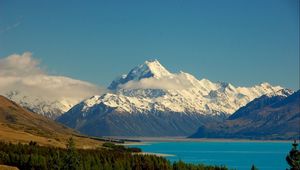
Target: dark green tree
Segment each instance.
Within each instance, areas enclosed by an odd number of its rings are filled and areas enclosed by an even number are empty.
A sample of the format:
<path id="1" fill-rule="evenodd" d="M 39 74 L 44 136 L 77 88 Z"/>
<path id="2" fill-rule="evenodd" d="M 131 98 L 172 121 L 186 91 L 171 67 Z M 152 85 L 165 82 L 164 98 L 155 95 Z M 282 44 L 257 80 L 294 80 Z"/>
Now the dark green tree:
<path id="1" fill-rule="evenodd" d="M 74 170 L 78 169 L 79 163 L 79 158 L 78 154 L 76 150 L 74 139 L 72 137 L 68 139 L 66 147 L 67 148 L 67 152 L 65 156 L 64 162 L 64 166 L 63 169 L 70 170 Z"/>
<path id="2" fill-rule="evenodd" d="M 48 168 L 51 169 L 56 170 L 60 170 L 60 167 L 61 169 L 63 163 L 62 162 L 60 155 L 60 151 L 58 150 L 54 151 L 53 151 L 47 156 L 49 156 L 48 161 Z"/>
<path id="3" fill-rule="evenodd" d="M 258 169 L 254 164 L 251 166 L 251 170 L 258 170 Z"/>
<path id="4" fill-rule="evenodd" d="M 295 139 L 294 142 L 292 145 L 292 149 L 289 153 L 286 158 L 286 160 L 290 167 L 290 170 L 300 170 L 300 152 L 297 147 L 298 145 L 298 144 Z"/>
<path id="5" fill-rule="evenodd" d="M 131 152 L 125 148 L 125 150 L 120 150 L 121 147 L 110 148 L 108 149 L 103 148 L 91 149 L 75 149 L 75 144 L 72 138 L 68 140 L 67 148 L 60 148 L 41 146 L 38 145 L 18 144 L 5 143 L 0 141 L 0 164 L 15 166 L 23 170 L 35 169 L 42 170 L 52 169 L 55 170 L 71 169 L 98 170 L 145 170 L 143 169 L 152 170 L 226 170 L 228 168 L 221 166 L 211 166 L 199 164 L 191 164 L 180 161 L 173 164 L 165 158 L 152 155 L 141 155 Z"/>

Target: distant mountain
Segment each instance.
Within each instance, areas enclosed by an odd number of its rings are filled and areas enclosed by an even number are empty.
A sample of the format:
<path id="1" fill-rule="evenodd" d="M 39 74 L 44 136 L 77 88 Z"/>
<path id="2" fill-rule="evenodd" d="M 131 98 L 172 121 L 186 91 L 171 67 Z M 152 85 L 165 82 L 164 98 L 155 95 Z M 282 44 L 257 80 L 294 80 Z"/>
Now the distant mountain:
<path id="1" fill-rule="evenodd" d="M 16 143 L 19 142 L 23 143 L 23 142 L 27 143 L 31 141 L 34 141 L 42 145 L 49 145 L 59 147 L 64 147 L 68 138 L 72 136 L 74 137 L 74 139 L 79 147 L 98 147 L 102 143 L 87 138 L 81 135 L 73 130 L 62 125 L 41 115 L 36 114 L 29 111 L 23 108 L 19 105 L 12 101 L 0 95 L 0 140 L 5 141 Z"/>
<path id="2" fill-rule="evenodd" d="M 34 112 L 45 116 L 54 119 L 63 113 L 69 110 L 72 106 L 89 97 L 96 94 L 101 94 L 102 88 L 89 82 L 78 80 L 68 77 L 49 74 L 40 63 L 40 61 L 32 57 L 32 53 L 28 52 L 24 52 L 23 54 L 13 54 L 3 58 L 2 56 L 0 59 L 0 94 L 14 101 L 24 107 Z"/>
<path id="3" fill-rule="evenodd" d="M 199 126 L 214 121 L 222 121 L 239 108 L 255 98 L 267 93 L 275 92 L 283 88 L 279 86 L 272 86 L 266 82 L 253 87 L 235 87 L 229 83 L 214 83 L 206 79 L 198 80 L 193 76 L 187 73 L 181 72 L 177 74 L 171 73 L 156 60 L 146 62 L 134 68 L 127 74 L 119 77 L 112 82 L 108 88 L 112 91 L 101 96 L 94 96 L 78 104 L 56 120 L 70 127 L 74 128 L 85 134 L 101 136 L 103 135 L 110 136 L 180 136 L 189 135 L 196 131 Z"/>
<path id="4" fill-rule="evenodd" d="M 52 119 L 54 119 L 62 114 L 66 112 L 73 106 L 79 102 L 79 101 L 58 100 L 52 99 L 47 99 L 47 97 L 41 97 L 30 95 L 24 94 L 23 92 L 15 91 L 11 91 L 3 95 L 13 101 L 19 104 L 23 107 L 35 113 L 37 113 Z"/>
<path id="5" fill-rule="evenodd" d="M 191 136 L 193 138 L 236 138 L 259 139 L 300 139 L 300 90 L 292 94 L 292 92 L 288 90 L 280 90 L 280 91 L 262 96 L 254 100 L 238 110 L 227 119 L 224 123 L 218 124 L 217 123 L 201 126 L 196 133 Z"/>
<path id="6" fill-rule="evenodd" d="M 95 94 L 99 93 L 98 87 L 90 83 L 78 80 L 60 76 L 40 75 L 31 76 L 20 78 L 20 83 L 19 84 L 8 87 L 4 90 L 0 89 L 0 94 L 17 103 L 29 110 L 36 113 L 43 115 L 49 118 L 54 119 L 66 112 L 73 106 L 83 100 Z"/>

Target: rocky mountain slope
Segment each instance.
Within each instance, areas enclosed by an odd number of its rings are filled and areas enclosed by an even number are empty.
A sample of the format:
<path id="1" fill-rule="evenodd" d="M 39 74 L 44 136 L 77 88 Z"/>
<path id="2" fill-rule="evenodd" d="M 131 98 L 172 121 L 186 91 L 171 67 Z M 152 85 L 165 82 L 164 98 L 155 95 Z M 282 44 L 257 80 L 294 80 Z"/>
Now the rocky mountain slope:
<path id="1" fill-rule="evenodd" d="M 254 100 L 238 110 L 232 115 L 223 123 L 213 123 L 205 125 L 200 127 L 196 133 L 190 136 L 196 138 L 237 138 L 260 139 L 299 139 L 300 135 L 300 90 L 292 94 L 292 92 L 288 90 L 281 90 L 277 92 L 265 95 Z"/>
<path id="2" fill-rule="evenodd" d="M 251 87 L 235 87 L 231 84 L 222 82 L 214 83 L 206 79 L 199 80 L 190 74 L 183 72 L 175 74 L 170 72 L 156 60 L 152 61 L 147 61 L 143 64 L 134 68 L 127 74 L 116 78 L 108 88 L 112 91 L 100 96 L 94 96 L 76 105 L 66 113 L 57 119 L 59 121 L 70 127 L 74 128 L 85 134 L 101 136 L 101 135 L 128 136 L 178 136 L 189 135 L 196 131 L 199 126 L 214 121 L 221 121 L 239 108 L 245 105 L 255 98 L 267 93 L 275 92 L 283 88 L 279 86 L 272 86 L 268 83 L 264 83 Z"/>

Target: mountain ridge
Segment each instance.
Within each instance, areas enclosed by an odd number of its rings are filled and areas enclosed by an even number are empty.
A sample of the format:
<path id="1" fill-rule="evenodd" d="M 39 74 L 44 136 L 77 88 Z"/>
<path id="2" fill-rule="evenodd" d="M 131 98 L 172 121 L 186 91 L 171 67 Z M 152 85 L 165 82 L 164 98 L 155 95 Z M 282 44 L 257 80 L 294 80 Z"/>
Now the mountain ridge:
<path id="1" fill-rule="evenodd" d="M 300 90 L 291 94 L 291 91 L 287 90 L 280 90 L 278 95 L 270 94 L 264 95 L 249 102 L 246 106 L 242 107 L 238 110 L 226 120 L 222 123 L 217 124 L 213 123 L 209 125 L 202 126 L 192 135 L 189 137 L 196 138 L 236 138 L 259 139 L 300 139 L 300 133 Z"/>
<path id="2" fill-rule="evenodd" d="M 208 111 L 229 114 L 233 113 L 237 109 L 257 97 L 267 93 L 275 92 L 283 88 L 279 86 L 274 87 L 267 83 L 262 83 L 251 88 L 243 87 L 234 87 L 232 84 L 223 82 L 219 83 L 214 83 L 206 79 L 197 80 L 193 75 L 183 72 L 177 74 L 173 74 L 166 70 L 157 60 L 153 60 L 153 62 L 146 61 L 145 63 L 134 68 L 127 74 L 126 78 L 119 82 L 113 81 L 109 87 L 116 86 L 114 93 L 109 93 L 103 94 L 111 96 L 110 101 L 118 100 L 114 103 L 122 102 L 124 103 L 118 105 L 110 104 L 113 107 L 118 107 L 123 110 L 129 112 L 133 112 L 134 110 L 138 110 L 143 113 L 146 110 L 140 109 L 140 103 L 146 103 L 149 107 L 154 104 L 163 103 L 163 99 L 165 101 L 171 100 L 177 102 L 176 104 L 181 105 L 183 101 L 186 106 L 177 107 L 170 102 L 166 104 L 171 106 L 161 105 L 169 111 L 180 112 L 195 112 L 208 113 Z M 163 70 L 163 74 L 156 73 L 149 77 L 149 69 L 143 69 L 150 67 L 147 65 L 155 65 L 156 70 Z M 128 101 L 134 103 L 131 107 L 133 111 L 130 111 L 128 104 L 123 101 Z M 176 88 L 163 87 L 167 84 L 173 84 Z M 228 97 L 234 101 L 223 104 Z M 192 104 L 190 103 L 204 103 L 191 106 L 187 106 Z M 164 96 L 170 98 L 158 98 Z M 173 95 L 180 95 L 177 98 Z M 224 105 L 231 105 L 229 108 Z M 132 101 L 130 101 L 130 97 L 132 97 Z M 136 74 L 136 77 L 131 76 Z M 177 85 L 176 82 L 180 82 Z M 234 102 L 237 105 L 233 105 Z M 221 109 L 217 109 L 221 106 Z M 162 108 L 160 111 L 164 111 Z M 123 105 L 127 107 L 122 107 Z"/>
<path id="3" fill-rule="evenodd" d="M 94 85 L 87 82 L 60 76 L 40 75 L 35 75 L 33 76 L 26 77 L 20 80 L 23 85 L 19 85 L 19 87 L 12 86 L 7 89 L 0 91 L 0 94 L 17 103 L 31 111 L 45 116 L 49 118 L 54 119 L 66 112 L 72 107 L 76 104 L 90 96 L 96 94 L 94 93 L 99 93 L 99 89 Z M 74 94 L 73 90 L 78 92 Z M 66 90 L 66 86 L 68 89 Z"/>
<path id="4" fill-rule="evenodd" d="M 184 72 L 176 73 L 171 73 L 156 60 L 152 61 L 146 61 L 145 63 L 135 67 L 119 79 L 115 79 L 109 87 L 112 91 L 99 96 L 94 96 L 76 105 L 63 115 L 58 118 L 57 120 L 84 133 L 91 135 L 107 135 L 120 136 L 124 135 L 124 128 L 130 132 L 125 135 L 136 136 L 144 135 L 142 131 L 137 130 L 137 128 L 143 129 L 145 137 L 158 134 L 162 136 L 175 135 L 179 136 L 191 134 L 193 130 L 196 131 L 196 127 L 214 120 L 220 121 L 227 117 L 239 108 L 255 98 L 267 93 L 273 93 L 283 88 L 279 86 L 272 86 L 266 82 L 249 88 L 245 87 L 235 87 L 229 83 L 214 83 L 206 79 L 198 80 L 193 75 Z M 155 128 L 150 133 L 146 127 Z M 105 132 L 101 129 L 112 132 L 113 133 Z M 171 132 L 180 129 L 177 133 Z M 139 125 L 134 128 L 134 124 Z M 98 127 L 93 130 L 93 126 Z M 169 121 L 163 120 L 168 118 Z"/>

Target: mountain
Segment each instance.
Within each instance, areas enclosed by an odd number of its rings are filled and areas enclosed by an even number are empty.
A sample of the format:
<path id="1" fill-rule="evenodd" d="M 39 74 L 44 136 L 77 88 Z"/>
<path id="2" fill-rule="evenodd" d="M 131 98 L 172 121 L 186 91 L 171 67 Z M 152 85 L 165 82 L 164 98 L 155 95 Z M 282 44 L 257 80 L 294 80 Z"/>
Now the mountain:
<path id="1" fill-rule="evenodd" d="M 223 123 L 206 125 L 199 128 L 197 132 L 190 137 L 194 138 L 237 138 L 260 139 L 300 139 L 300 90 L 292 94 L 292 92 L 288 90 L 280 90 L 279 92 L 264 95 L 254 100 L 238 110 L 233 114 Z"/>
<path id="2" fill-rule="evenodd" d="M 40 75 L 36 75 L 34 76 L 24 77 L 19 80 L 18 86 L 10 86 L 4 90 L 0 90 L 0 94 L 17 103 L 29 110 L 35 113 L 43 115 L 49 118 L 54 119 L 66 112 L 73 106 L 83 100 L 94 94 L 99 93 L 97 87 L 87 82 L 60 76 Z"/>
<path id="3" fill-rule="evenodd" d="M 161 65 L 158 60 L 154 60 L 152 61 L 145 61 L 145 63 L 141 65 L 136 67 L 130 71 L 127 75 L 123 75 L 119 77 L 112 82 L 108 88 L 108 89 L 112 90 L 116 90 L 119 86 L 133 80 L 140 80 L 145 78 L 149 78 L 153 77 L 154 78 L 159 79 L 163 77 L 172 77 L 172 74 Z"/>
<path id="4" fill-rule="evenodd" d="M 12 101 L 0 95 L 0 140 L 5 141 L 16 143 L 19 142 L 23 143 L 27 143 L 31 141 L 34 141 L 42 145 L 49 145 L 59 147 L 64 147 L 68 138 L 72 135 L 78 147 L 84 148 L 91 147 L 97 147 L 101 145 L 101 142 L 95 141 L 81 135 L 73 130 L 66 127 L 56 122 L 41 115 L 36 114 L 29 111 L 23 108 L 19 105 Z"/>
<path id="5" fill-rule="evenodd" d="M 222 121 L 239 108 L 245 105 L 255 98 L 267 93 L 275 92 L 283 88 L 279 86 L 272 86 L 268 83 L 264 83 L 251 87 L 235 87 L 231 84 L 222 82 L 214 83 L 206 79 L 197 80 L 193 75 L 184 72 L 176 73 L 171 73 L 156 60 L 146 62 L 134 68 L 127 74 L 119 77 L 112 82 L 108 88 L 112 91 L 99 96 L 94 96 L 78 104 L 56 120 L 68 126 L 76 129 L 85 134 L 101 136 L 103 135 L 110 136 L 180 136 L 189 135 L 196 131 L 199 126 L 214 121 Z"/>
<path id="6" fill-rule="evenodd" d="M 34 112 L 45 116 L 54 119 L 63 113 L 67 111 L 76 104 L 92 95 L 101 94 L 102 88 L 88 82 L 83 81 L 64 76 L 59 76 L 50 74 L 40 65 L 40 61 L 32 57 L 31 52 L 26 52 L 22 54 L 13 54 L 3 58 L 0 58 L 0 94 L 14 101 L 24 107 Z"/>
<path id="7" fill-rule="evenodd" d="M 23 94 L 25 93 L 18 91 L 11 91 L 3 95 L 13 101 L 19 104 L 23 107 L 35 113 L 37 113 L 47 117 L 50 118 L 54 119 L 59 116 L 65 112 L 67 112 L 69 109 L 80 101 L 59 100 L 53 100 L 41 97 Z"/>

